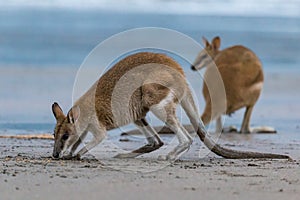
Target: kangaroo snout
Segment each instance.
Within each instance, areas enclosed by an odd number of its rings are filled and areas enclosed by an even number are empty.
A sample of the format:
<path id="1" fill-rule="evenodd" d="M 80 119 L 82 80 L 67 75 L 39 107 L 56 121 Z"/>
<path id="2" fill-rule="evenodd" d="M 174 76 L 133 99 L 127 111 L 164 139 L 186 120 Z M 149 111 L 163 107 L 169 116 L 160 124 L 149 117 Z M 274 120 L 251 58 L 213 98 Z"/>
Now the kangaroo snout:
<path id="1" fill-rule="evenodd" d="M 191 69 L 194 71 L 196 71 L 196 69 L 194 65 L 191 65 Z"/>
<path id="2" fill-rule="evenodd" d="M 56 159 L 60 158 L 59 157 L 59 153 L 57 152 L 53 152 L 52 157 Z"/>

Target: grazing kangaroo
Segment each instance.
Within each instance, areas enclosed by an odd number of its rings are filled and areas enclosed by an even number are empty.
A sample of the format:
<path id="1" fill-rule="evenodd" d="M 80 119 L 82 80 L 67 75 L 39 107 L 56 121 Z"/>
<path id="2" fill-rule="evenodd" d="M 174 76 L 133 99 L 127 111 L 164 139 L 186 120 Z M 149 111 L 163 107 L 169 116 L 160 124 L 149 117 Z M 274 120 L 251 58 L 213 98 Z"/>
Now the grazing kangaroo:
<path id="1" fill-rule="evenodd" d="M 176 108 L 179 103 L 187 114 L 196 132 L 200 138 L 209 149 L 218 155 L 228 158 L 236 159 L 255 158 L 272 158 L 285 159 L 290 157 L 285 155 L 251 152 L 245 152 L 224 148 L 215 143 L 208 134 L 200 118 L 189 87 L 182 69 L 179 64 L 169 57 L 162 54 L 144 52 L 131 55 L 123 59 L 116 64 L 109 70 L 75 103 L 66 116 L 64 115 L 62 110 L 56 102 L 52 106 L 52 110 L 57 122 L 54 132 L 55 141 L 53 153 L 53 158 L 79 158 L 102 141 L 106 135 L 107 131 L 130 123 L 134 123 L 146 137 L 148 144 L 127 154 L 120 154 L 116 157 L 135 157 L 144 153 L 148 153 L 160 148 L 163 144 L 159 136 L 151 126 L 147 122 L 145 118 L 146 114 L 150 111 L 160 119 L 164 121 L 169 128 L 174 131 L 178 139 L 179 143 L 169 154 L 161 159 L 174 160 L 187 151 L 192 143 L 192 138 L 180 123 L 176 115 Z M 93 139 L 75 155 L 74 154 L 77 148 L 89 131 L 93 134 Z M 126 99 L 128 104 L 124 105 L 124 99 Z"/>
<path id="2" fill-rule="evenodd" d="M 205 109 L 201 117 L 201 118 L 205 125 L 209 123 L 212 119 L 217 119 L 217 127 L 216 125 L 217 132 L 222 131 L 221 114 L 230 114 L 244 107 L 246 108 L 240 132 L 243 133 L 251 133 L 250 124 L 250 120 L 253 108 L 261 93 L 264 79 L 262 65 L 259 59 L 252 51 L 245 47 L 240 45 L 230 47 L 220 51 L 220 45 L 221 41 L 220 37 L 215 37 L 210 44 L 203 36 L 203 41 L 206 47 L 200 52 L 191 68 L 194 70 L 199 70 L 205 67 L 207 67 L 205 74 L 206 80 L 214 78 L 210 70 L 211 65 L 215 64 L 222 78 L 225 87 L 227 108 L 225 113 L 218 112 L 216 113 L 212 113 L 211 97 L 206 84 L 203 84 L 203 93 L 206 103 Z M 258 127 L 252 130 L 255 132 L 274 132 L 275 130 L 269 127 Z M 209 91 L 216 94 L 219 91 Z"/>

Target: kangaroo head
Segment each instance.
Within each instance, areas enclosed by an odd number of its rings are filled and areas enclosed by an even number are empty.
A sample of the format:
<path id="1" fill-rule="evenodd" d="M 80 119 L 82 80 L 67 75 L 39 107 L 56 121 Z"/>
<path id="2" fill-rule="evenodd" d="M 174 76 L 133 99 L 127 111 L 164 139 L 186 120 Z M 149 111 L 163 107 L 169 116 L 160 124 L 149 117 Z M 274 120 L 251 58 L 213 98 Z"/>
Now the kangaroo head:
<path id="1" fill-rule="evenodd" d="M 53 152 L 53 157 L 56 158 L 61 158 L 76 142 L 79 138 L 79 137 L 76 130 L 76 123 L 79 117 L 80 111 L 79 107 L 75 106 L 71 108 L 66 117 L 59 105 L 55 102 L 52 106 L 52 110 L 54 115 L 56 119 L 56 125 L 54 131 L 54 138 L 55 140 Z"/>
<path id="2" fill-rule="evenodd" d="M 198 55 L 196 59 L 191 67 L 192 70 L 199 70 L 207 66 L 212 62 L 214 58 L 219 52 L 220 45 L 221 41 L 220 37 L 216 36 L 218 37 L 213 38 L 212 42 L 210 44 L 208 41 L 205 37 L 202 38 L 204 43 L 205 47 Z"/>

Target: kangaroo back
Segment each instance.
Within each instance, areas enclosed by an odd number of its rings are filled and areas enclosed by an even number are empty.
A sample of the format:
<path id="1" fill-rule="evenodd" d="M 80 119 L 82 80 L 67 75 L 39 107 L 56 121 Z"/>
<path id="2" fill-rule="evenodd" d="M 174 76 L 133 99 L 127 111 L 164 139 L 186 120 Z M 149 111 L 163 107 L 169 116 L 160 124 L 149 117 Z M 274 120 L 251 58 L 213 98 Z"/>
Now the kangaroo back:
<path id="1" fill-rule="evenodd" d="M 143 102 L 143 89 L 148 88 L 148 86 L 138 87 L 136 91 L 127 91 L 126 88 L 136 84 L 142 86 L 144 82 L 139 83 L 140 81 L 144 81 L 148 79 L 151 74 L 155 73 L 155 68 L 151 69 L 151 64 L 156 65 L 166 66 L 171 69 L 184 76 L 184 73 L 180 65 L 171 58 L 163 54 L 146 52 L 142 52 L 131 55 L 123 59 L 117 63 L 101 77 L 98 81 L 95 94 L 95 108 L 99 121 L 103 123 L 109 129 L 126 124 L 133 119 L 129 118 L 137 118 L 145 113 Z M 133 107 L 129 110 L 131 117 L 125 117 L 121 113 L 114 116 L 122 116 L 123 118 L 119 124 L 116 124 L 117 119 L 114 119 L 112 108 L 112 102 L 114 102 L 113 95 L 117 85 L 120 84 L 120 80 L 123 80 L 127 73 L 131 75 L 131 79 L 127 82 L 121 83 L 123 84 L 120 91 L 117 92 L 120 100 L 129 94 L 134 102 L 128 103 Z M 120 112 L 123 106 L 128 106 L 126 105 L 115 105 L 118 106 L 113 108 L 116 112 Z M 133 70 L 136 68 L 144 65 L 148 66 L 140 70 Z M 160 74 L 160 79 L 167 78 Z M 153 88 L 157 87 L 152 84 Z M 161 69 L 162 72 L 165 69 Z"/>

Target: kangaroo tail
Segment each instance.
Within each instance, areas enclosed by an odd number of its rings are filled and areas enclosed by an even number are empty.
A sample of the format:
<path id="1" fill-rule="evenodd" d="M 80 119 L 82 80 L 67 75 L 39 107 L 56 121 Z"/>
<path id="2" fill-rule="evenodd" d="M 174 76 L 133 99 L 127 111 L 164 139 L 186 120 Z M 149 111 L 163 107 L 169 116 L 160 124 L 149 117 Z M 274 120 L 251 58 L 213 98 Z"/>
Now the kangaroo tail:
<path id="1" fill-rule="evenodd" d="M 261 158 L 282 159 L 290 159 L 290 157 L 286 155 L 275 154 L 267 153 L 251 152 L 245 151 L 241 151 L 225 148 L 216 143 L 215 142 L 210 136 L 200 118 L 200 116 L 194 101 L 192 95 L 191 91 L 188 91 L 181 102 L 181 104 L 183 108 L 188 116 L 194 129 L 201 140 L 210 150 L 216 154 L 225 158 L 232 159 L 246 159 Z"/>

